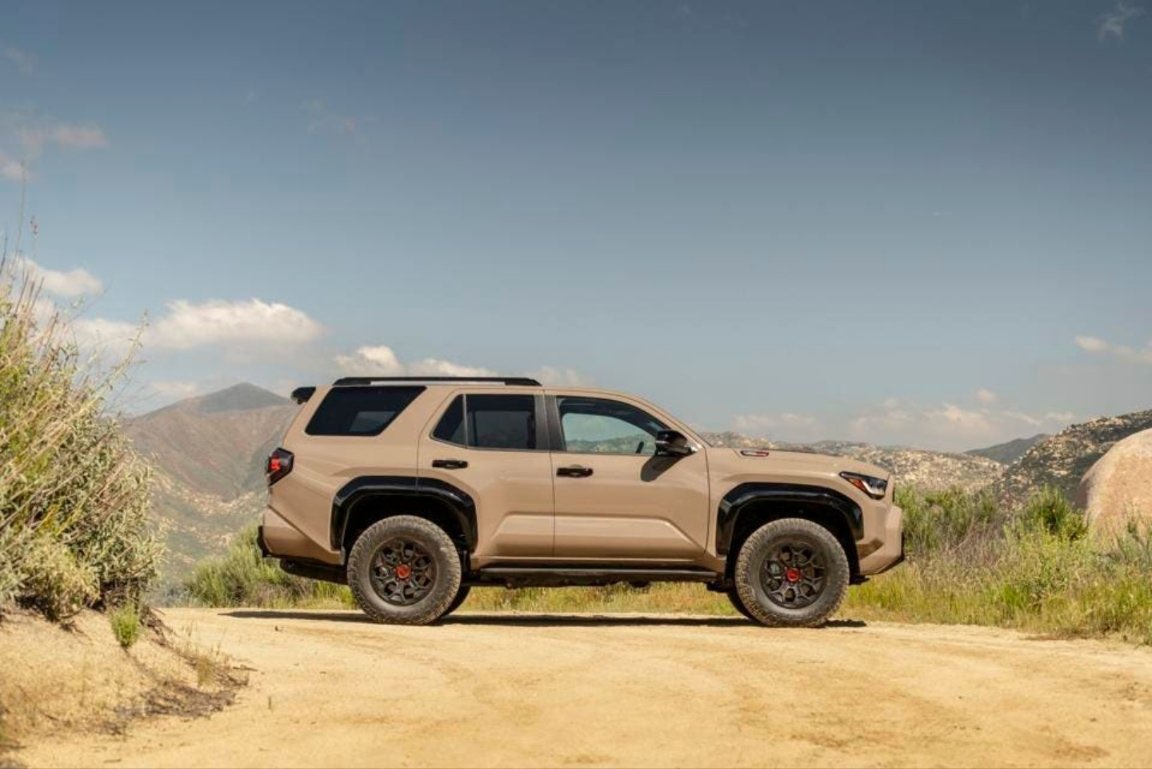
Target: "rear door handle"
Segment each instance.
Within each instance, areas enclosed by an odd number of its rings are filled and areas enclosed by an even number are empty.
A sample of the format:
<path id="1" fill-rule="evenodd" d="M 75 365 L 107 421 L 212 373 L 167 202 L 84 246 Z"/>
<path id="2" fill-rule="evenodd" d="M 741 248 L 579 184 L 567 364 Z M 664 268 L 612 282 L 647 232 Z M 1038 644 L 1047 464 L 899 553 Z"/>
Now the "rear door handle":
<path id="1" fill-rule="evenodd" d="M 562 467 L 557 469 L 557 476 L 564 477 L 581 478 L 590 476 L 594 473 L 592 468 L 578 465 Z"/>
<path id="2" fill-rule="evenodd" d="M 468 462 L 464 460 L 454 459 L 436 459 L 432 461 L 432 468 L 453 469 L 462 469 L 468 467 Z"/>

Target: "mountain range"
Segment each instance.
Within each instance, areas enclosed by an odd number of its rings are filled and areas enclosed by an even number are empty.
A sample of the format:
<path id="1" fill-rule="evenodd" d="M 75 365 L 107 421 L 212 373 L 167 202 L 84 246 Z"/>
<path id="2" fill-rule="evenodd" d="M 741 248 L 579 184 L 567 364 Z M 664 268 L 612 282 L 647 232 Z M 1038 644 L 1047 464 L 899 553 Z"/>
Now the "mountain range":
<path id="1" fill-rule="evenodd" d="M 163 566 L 166 577 L 185 574 L 198 559 L 221 552 L 235 533 L 253 521 L 264 503 L 264 462 L 286 430 L 298 408 L 287 399 L 251 384 L 240 384 L 212 394 L 187 399 L 152 412 L 124 420 L 124 428 L 138 450 L 154 468 L 153 501 L 156 519 L 162 524 L 168 547 L 168 562 Z"/>
<path id="2" fill-rule="evenodd" d="M 246 382 L 205 396 L 190 398 L 123 422 L 127 433 L 155 471 L 153 501 L 156 519 L 161 523 L 170 550 L 163 577 L 169 586 L 189 572 L 196 560 L 222 552 L 233 535 L 255 520 L 265 501 L 264 461 L 283 436 L 298 407 L 285 398 Z M 964 453 L 941 452 L 905 447 L 879 446 L 857 442 L 825 441 L 809 444 L 775 442 L 731 432 L 702 433 L 713 446 L 761 447 L 847 456 L 884 467 L 896 475 L 897 483 L 928 489 L 959 487 L 969 491 L 988 488 L 1009 504 L 1018 502 L 1039 485 L 1054 485 L 1071 497 L 1082 474 L 1115 442 L 1137 431 L 1152 428 L 1152 410 L 1075 424 L 1056 435 L 1038 435 Z"/>

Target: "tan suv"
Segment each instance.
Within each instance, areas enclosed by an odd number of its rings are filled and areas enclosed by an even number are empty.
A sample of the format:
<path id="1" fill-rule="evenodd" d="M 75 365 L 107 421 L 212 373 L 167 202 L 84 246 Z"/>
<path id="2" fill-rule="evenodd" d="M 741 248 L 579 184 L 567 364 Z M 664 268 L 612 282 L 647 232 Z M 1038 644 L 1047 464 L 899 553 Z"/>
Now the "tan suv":
<path id="1" fill-rule="evenodd" d="M 902 510 L 894 505 L 887 471 L 845 458 L 767 450 L 710 447 L 684 423 L 638 397 L 594 389 L 545 386 L 527 379 L 390 378 L 341 378 L 333 386 L 298 388 L 292 397 L 303 406 L 278 449 L 268 459 L 269 498 L 260 529 L 260 547 L 289 573 L 348 584 L 362 610 L 379 622 L 430 624 L 460 606 L 473 586 L 559 586 L 694 580 L 725 594 L 742 614 L 769 626 L 812 626 L 823 622 L 839 605 L 849 586 L 902 561 Z"/>

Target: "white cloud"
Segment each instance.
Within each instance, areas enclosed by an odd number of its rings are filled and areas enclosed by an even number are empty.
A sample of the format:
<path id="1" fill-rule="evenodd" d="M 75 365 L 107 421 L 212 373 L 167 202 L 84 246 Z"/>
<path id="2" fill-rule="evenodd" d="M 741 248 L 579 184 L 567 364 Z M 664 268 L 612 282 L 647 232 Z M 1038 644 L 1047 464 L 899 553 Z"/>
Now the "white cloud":
<path id="1" fill-rule="evenodd" d="M 1152 339 L 1142 348 L 1135 348 L 1130 346 L 1114 344 L 1096 337 L 1080 335 L 1074 339 L 1076 345 L 1086 352 L 1097 354 L 1106 354 L 1120 360 L 1132 363 L 1152 364 Z"/>
<path id="2" fill-rule="evenodd" d="M 889 398 L 877 411 L 859 415 L 849 423 L 851 437 L 871 443 L 937 447 L 959 450 L 995 443 L 1019 437 L 1026 432 L 1055 431 L 1074 421 L 1075 415 L 1068 412 L 1050 412 L 1040 415 L 1030 414 L 1016 410 L 990 408 L 990 404 L 972 410 L 949 402 L 933 407 L 920 407 Z"/>
<path id="3" fill-rule="evenodd" d="M 0 178 L 15 181 L 20 181 L 24 179 L 26 175 L 26 170 L 24 164 L 0 151 Z"/>
<path id="4" fill-rule="evenodd" d="M 100 127 L 93 125 L 78 125 L 60 124 L 49 128 L 49 138 L 60 146 L 83 149 L 106 147 L 109 143 L 106 135 Z"/>
<path id="5" fill-rule="evenodd" d="M 31 74 L 35 68 L 35 58 L 30 54 L 17 48 L 10 46 L 0 46 L 0 58 L 15 66 L 22 74 Z"/>
<path id="6" fill-rule="evenodd" d="M 101 127 L 91 124 L 86 125 L 62 123 L 49 123 L 38 125 L 26 125 L 19 128 L 16 133 L 23 148 L 30 157 L 38 157 L 47 143 L 53 143 L 61 147 L 76 149 L 90 149 L 107 147 L 109 143 L 107 136 Z"/>
<path id="7" fill-rule="evenodd" d="M 144 345 L 168 349 L 186 349 L 203 346 L 252 343 L 295 344 L 314 340 L 322 334 L 323 327 L 304 312 L 281 303 L 272 303 L 255 298 L 245 301 L 208 300 L 200 304 L 178 299 L 167 304 L 167 312 L 146 330 L 144 336 Z"/>
<path id="8" fill-rule="evenodd" d="M 336 356 L 335 361 L 339 369 L 346 374 L 364 376 L 432 376 L 485 377 L 500 376 L 498 372 L 486 367 L 463 364 L 431 357 L 408 362 L 402 361 L 391 347 L 384 345 L 359 347 L 352 354 Z M 545 385 L 578 387 L 588 384 L 579 373 L 573 369 L 544 366 L 525 374 Z"/>
<path id="9" fill-rule="evenodd" d="M 1118 39 L 1123 39 L 1126 23 L 1144 14 L 1144 9 L 1125 0 L 1120 0 L 1112 10 L 1101 17 L 1097 30 L 1099 39 L 1103 40 L 1111 36 Z"/>
<path id="10" fill-rule="evenodd" d="M 69 325 L 78 344 L 84 348 L 118 355 L 127 351 L 133 343 L 139 341 L 142 335 L 141 327 L 133 323 L 102 318 L 88 318 L 81 316 L 73 319 Z"/>
<path id="11" fill-rule="evenodd" d="M 814 438 L 819 424 L 816 417 L 788 412 L 769 414 L 738 414 L 733 421 L 733 427 L 736 431 L 758 437 L 770 436 L 778 439 L 801 440 Z"/>
<path id="12" fill-rule="evenodd" d="M 304 312 L 281 303 L 270 303 L 256 298 L 244 301 L 209 300 L 201 303 L 178 300 L 168 303 L 166 312 L 153 323 L 140 326 L 130 322 L 101 318 L 76 318 L 72 325 L 78 340 L 83 345 L 104 349 L 123 350 L 137 337 L 146 350 L 185 350 L 201 347 L 253 348 L 283 347 L 313 341 L 321 335 L 323 327 Z"/>
<path id="13" fill-rule="evenodd" d="M 97 149 L 108 146 L 109 140 L 102 128 L 93 124 L 78 124 L 51 122 L 22 111 L 0 111 L 0 144 L 19 145 L 22 151 L 22 161 L 0 150 L 0 178 L 15 181 L 21 181 L 32 178 L 32 174 L 26 168 L 39 159 L 47 145 L 77 150 Z"/>
<path id="14" fill-rule="evenodd" d="M 578 372 L 570 368 L 558 368 L 550 366 L 543 366 L 533 371 L 529 372 L 527 376 L 537 380 L 546 386 L 575 387 L 583 387 L 589 384 Z"/>
<path id="15" fill-rule="evenodd" d="M 180 400 L 197 395 L 201 390 L 200 384 L 193 381 L 169 380 L 157 380 L 149 383 L 151 390 L 156 394 L 166 399 Z"/>
<path id="16" fill-rule="evenodd" d="M 353 375 L 369 376 L 373 375 L 386 376 L 445 376 L 476 377 L 497 376 L 494 372 L 483 367 L 469 366 L 434 358 L 427 358 L 409 363 L 402 362 L 390 347 L 383 345 L 377 346 L 362 346 L 351 355 L 337 355 L 336 362 L 341 371 Z"/>
<path id="17" fill-rule="evenodd" d="M 100 293 L 103 289 L 103 283 L 82 267 L 66 271 L 53 270 L 42 266 L 24 256 L 10 255 L 9 259 L 13 270 L 22 271 L 33 281 L 41 283 L 44 291 L 57 296 L 69 298 Z"/>
<path id="18" fill-rule="evenodd" d="M 978 402 L 985 405 L 991 405 L 997 403 L 1000 397 L 994 392 L 984 388 L 981 388 L 976 391 L 975 396 Z"/>

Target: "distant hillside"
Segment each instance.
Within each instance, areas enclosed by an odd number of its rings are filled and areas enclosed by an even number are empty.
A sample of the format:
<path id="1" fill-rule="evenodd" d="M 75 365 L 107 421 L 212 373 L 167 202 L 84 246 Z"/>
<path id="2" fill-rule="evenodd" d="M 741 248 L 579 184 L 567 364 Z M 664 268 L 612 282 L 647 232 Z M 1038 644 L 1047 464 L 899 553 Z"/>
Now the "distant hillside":
<path id="1" fill-rule="evenodd" d="M 880 466 L 895 474 L 897 483 L 917 486 L 924 489 L 941 489 L 955 486 L 968 490 L 984 488 L 995 482 L 1003 471 L 1003 466 L 992 460 L 977 456 L 899 447 L 880 447 L 857 442 L 826 441 L 810 444 L 780 443 L 757 439 L 731 432 L 718 433 L 702 433 L 704 438 L 715 445 L 737 447 L 764 446 L 781 450 L 819 453 L 848 457 Z"/>
<path id="2" fill-rule="evenodd" d="M 251 384 L 242 384 L 204 396 L 188 399 L 124 422 L 125 429 L 139 452 L 155 467 L 157 476 L 153 491 L 154 515 L 164 524 L 170 552 L 166 576 L 179 575 L 200 557 L 221 551 L 234 533 L 253 521 L 263 504 L 265 485 L 263 471 L 265 457 L 276 447 L 297 409 L 289 400 Z"/>
<path id="3" fill-rule="evenodd" d="M 1056 486 L 1071 500 L 1082 476 L 1114 443 L 1137 432 L 1152 428 L 1152 409 L 1123 415 L 1101 418 L 1085 423 L 1074 425 L 1035 444 L 1016 462 L 1007 468 L 995 488 L 1000 498 L 1008 503 L 1018 502 L 1027 496 L 1029 490 L 1044 485 Z"/>
<path id="4" fill-rule="evenodd" d="M 1028 438 L 1020 438 L 985 448 L 969 450 L 966 454 L 983 457 L 1007 465 L 1018 461 L 1033 445 L 1051 436 L 1041 433 Z"/>

